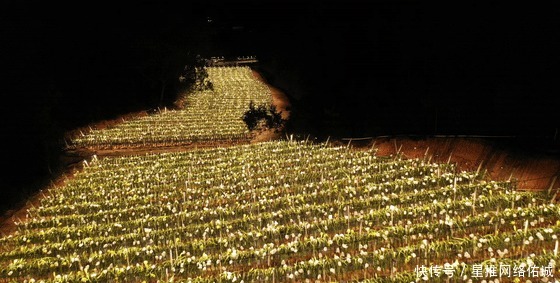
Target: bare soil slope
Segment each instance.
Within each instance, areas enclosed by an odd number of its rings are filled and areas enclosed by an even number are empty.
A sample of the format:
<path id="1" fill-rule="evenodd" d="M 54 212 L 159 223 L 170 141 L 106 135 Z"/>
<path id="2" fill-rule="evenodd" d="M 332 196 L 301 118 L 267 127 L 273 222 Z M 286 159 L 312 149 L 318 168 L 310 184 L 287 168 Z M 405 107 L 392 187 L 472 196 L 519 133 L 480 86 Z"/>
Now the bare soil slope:
<path id="1" fill-rule="evenodd" d="M 467 170 L 476 171 L 481 164 L 481 169 L 486 169 L 489 177 L 495 180 L 506 180 L 511 177 L 517 180 L 519 189 L 534 190 L 548 190 L 553 183 L 553 190 L 560 190 L 560 180 L 554 182 L 556 177 L 560 174 L 560 159 L 550 156 L 531 154 L 513 153 L 497 148 L 487 141 L 480 139 L 458 138 L 431 138 L 419 140 L 415 140 L 408 138 L 378 138 L 373 141 L 378 149 L 378 155 L 388 155 L 395 154 L 398 150 L 409 158 L 422 158 L 426 154 L 431 157 L 432 161 L 443 162 L 449 161 L 457 164 L 460 170 Z"/>

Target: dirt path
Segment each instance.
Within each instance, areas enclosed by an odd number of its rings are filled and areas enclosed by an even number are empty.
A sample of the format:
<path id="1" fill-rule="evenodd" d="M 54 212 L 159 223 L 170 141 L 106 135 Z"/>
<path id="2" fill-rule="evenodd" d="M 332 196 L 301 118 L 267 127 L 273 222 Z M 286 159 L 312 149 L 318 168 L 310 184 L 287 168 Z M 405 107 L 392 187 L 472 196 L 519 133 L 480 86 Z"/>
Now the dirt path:
<path id="1" fill-rule="evenodd" d="M 195 142 L 173 146 L 145 146 L 132 148 L 112 149 L 90 149 L 82 151 L 75 151 L 74 154 L 86 158 L 95 154 L 97 156 L 101 158 L 105 157 L 126 156 L 136 155 L 155 154 L 159 153 L 182 152 L 206 148 L 229 147 L 237 145 L 249 144 L 251 142 L 247 139 L 238 139 L 240 140 L 223 141 Z"/>

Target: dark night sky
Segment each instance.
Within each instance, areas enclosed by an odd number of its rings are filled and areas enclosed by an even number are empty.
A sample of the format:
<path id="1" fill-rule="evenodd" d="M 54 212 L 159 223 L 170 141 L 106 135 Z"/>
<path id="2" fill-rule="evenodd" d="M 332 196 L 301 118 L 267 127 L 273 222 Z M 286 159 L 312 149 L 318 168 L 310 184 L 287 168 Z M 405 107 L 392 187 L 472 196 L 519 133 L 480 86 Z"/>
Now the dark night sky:
<path id="1" fill-rule="evenodd" d="M 395 134 L 469 134 L 509 135 L 552 138 L 559 126 L 558 107 L 552 98 L 558 96 L 558 87 L 560 38 L 559 33 L 560 9 L 533 4 L 515 5 L 508 1 L 471 3 L 411 1 L 317 1 L 301 3 L 297 1 L 185 1 L 181 4 L 147 1 L 110 3 L 96 2 L 65 4 L 9 0 L 5 2 L 0 13 L 2 84 L 2 138 L 6 152 L 3 160 L 12 166 L 5 178 L 9 199 L 18 199 L 36 184 L 37 176 L 49 176 L 48 167 L 56 168 L 62 133 L 72 128 L 132 111 L 154 108 L 158 105 L 159 84 L 150 77 L 150 69 L 158 66 L 160 58 L 176 58 L 177 66 L 182 66 L 185 53 L 219 56 L 257 55 L 261 60 L 260 70 L 274 84 L 291 96 L 294 106 L 291 130 L 321 135 L 360 136 Z M 166 96 L 171 99 L 176 89 L 170 88 Z"/>

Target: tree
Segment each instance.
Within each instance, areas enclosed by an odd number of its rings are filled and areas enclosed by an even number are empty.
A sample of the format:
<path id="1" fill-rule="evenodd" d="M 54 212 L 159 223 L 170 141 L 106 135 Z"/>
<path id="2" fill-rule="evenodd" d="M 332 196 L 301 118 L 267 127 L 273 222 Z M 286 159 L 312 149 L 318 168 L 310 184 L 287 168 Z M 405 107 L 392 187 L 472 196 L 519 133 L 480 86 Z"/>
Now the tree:
<path id="1" fill-rule="evenodd" d="M 208 78 L 208 74 L 205 67 L 206 61 L 199 55 L 193 56 L 188 55 L 188 61 L 186 64 L 180 77 L 180 82 L 186 85 L 188 91 L 199 91 L 209 89 L 213 89 L 213 84 Z"/>
<path id="2" fill-rule="evenodd" d="M 286 122 L 281 116 L 281 112 L 278 112 L 274 105 L 270 105 L 268 108 L 264 105 L 255 106 L 254 102 L 252 100 L 249 105 L 249 110 L 246 111 L 243 116 L 242 119 L 246 124 L 250 131 L 258 130 L 259 128 L 272 129 L 279 131 Z"/>
<path id="3" fill-rule="evenodd" d="M 140 58 L 139 67 L 141 75 L 151 84 L 154 89 L 158 89 L 159 97 L 159 105 L 162 106 L 166 99 L 166 94 L 171 90 L 175 89 L 179 84 L 178 79 L 180 76 L 184 66 L 188 61 L 188 53 L 177 46 L 172 44 L 154 41 L 148 41 L 142 43 Z"/>

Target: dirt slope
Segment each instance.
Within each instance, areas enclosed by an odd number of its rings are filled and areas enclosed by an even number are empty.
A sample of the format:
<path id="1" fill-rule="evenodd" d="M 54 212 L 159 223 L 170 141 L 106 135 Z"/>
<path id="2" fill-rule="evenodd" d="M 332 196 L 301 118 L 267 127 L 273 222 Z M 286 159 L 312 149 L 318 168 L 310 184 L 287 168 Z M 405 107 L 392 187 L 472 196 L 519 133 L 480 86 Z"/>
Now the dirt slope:
<path id="1" fill-rule="evenodd" d="M 555 179 L 560 173 L 560 159 L 542 154 L 536 154 L 514 153 L 497 147 L 491 143 L 482 139 L 456 138 L 431 138 L 416 140 L 408 138 L 377 138 L 369 143 L 375 142 L 379 155 L 388 155 L 395 154 L 399 149 L 408 158 L 422 158 L 427 154 L 433 161 L 444 162 L 450 161 L 457 164 L 460 170 L 477 170 L 479 166 L 488 170 L 489 177 L 495 180 L 506 180 L 511 177 L 519 181 L 518 185 L 520 189 L 535 190 L 548 190 Z M 560 189 L 560 179 L 552 185 L 555 190 Z"/>

